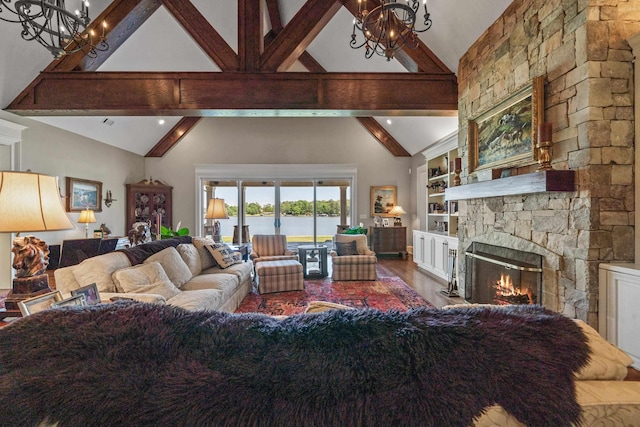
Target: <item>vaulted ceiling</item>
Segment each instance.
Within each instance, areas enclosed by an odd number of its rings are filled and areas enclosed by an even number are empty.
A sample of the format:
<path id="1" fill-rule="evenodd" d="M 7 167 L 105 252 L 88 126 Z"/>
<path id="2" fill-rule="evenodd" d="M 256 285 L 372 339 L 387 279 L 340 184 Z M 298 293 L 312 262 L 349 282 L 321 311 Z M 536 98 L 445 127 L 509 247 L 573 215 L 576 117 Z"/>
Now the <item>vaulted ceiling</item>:
<path id="1" fill-rule="evenodd" d="M 107 123 L 125 118 L 156 126 L 148 118 L 166 116 L 173 127 L 148 142 L 147 156 L 162 156 L 205 116 L 352 116 L 395 156 L 408 156 L 414 153 L 393 136 L 404 134 L 398 129 L 382 124 L 381 118 L 389 116 L 395 121 L 409 123 L 428 118 L 444 119 L 448 127 L 443 136 L 453 129 L 457 105 L 457 86 L 455 73 L 421 41 L 417 49 L 408 49 L 396 55 L 397 66 L 378 58 L 366 60 L 385 71 L 341 72 L 329 71 L 337 67 L 327 52 L 338 51 L 338 43 L 346 45 L 351 28 L 347 27 L 337 40 L 330 25 L 357 13 L 357 0 L 237 0 L 237 4 L 228 0 L 115 0 L 93 21 L 109 23 L 107 38 L 110 48 L 94 59 L 75 52 L 51 63 L 5 108 L 12 113 L 38 117 L 43 121 L 73 130 L 73 122 L 84 122 L 87 117 Z M 184 40 L 176 50 L 164 53 L 176 68 L 159 71 L 153 60 L 147 61 L 149 69 L 126 67 L 133 45 L 137 46 L 137 56 L 145 57 L 141 43 L 153 43 L 156 38 L 166 47 L 176 40 Z M 485 3 L 502 3 L 493 13 L 497 17 L 510 2 L 503 0 L 476 0 Z M 433 0 L 429 3 L 435 26 L 444 23 L 444 17 L 435 16 Z M 228 16 L 234 14 L 237 27 L 235 41 Z M 348 49 L 355 60 L 364 53 Z M 2 23 L 0 35 L 6 33 L 10 24 Z M 485 29 L 495 18 L 488 17 L 482 25 Z M 194 44 L 201 52 L 192 53 Z"/>

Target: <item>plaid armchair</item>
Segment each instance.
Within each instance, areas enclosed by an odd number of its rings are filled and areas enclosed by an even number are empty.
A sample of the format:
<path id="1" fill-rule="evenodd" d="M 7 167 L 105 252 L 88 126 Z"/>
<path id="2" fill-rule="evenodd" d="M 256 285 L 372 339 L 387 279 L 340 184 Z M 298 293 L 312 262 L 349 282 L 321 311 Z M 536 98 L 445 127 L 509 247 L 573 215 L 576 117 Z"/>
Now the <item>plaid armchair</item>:
<path id="1" fill-rule="evenodd" d="M 287 249 L 286 235 L 254 235 L 252 239 L 252 250 L 250 256 L 250 258 L 255 264 L 261 261 L 290 260 L 298 260 L 297 252 L 291 251 Z"/>
<path id="2" fill-rule="evenodd" d="M 337 281 L 342 280 L 377 280 L 376 267 L 377 259 L 375 253 L 368 248 L 366 235 L 336 234 L 334 238 L 334 250 L 330 251 L 332 262 L 332 279 Z M 346 252 L 341 251 L 344 245 L 347 254 L 339 255 Z M 354 246 L 351 242 L 355 242 Z"/>

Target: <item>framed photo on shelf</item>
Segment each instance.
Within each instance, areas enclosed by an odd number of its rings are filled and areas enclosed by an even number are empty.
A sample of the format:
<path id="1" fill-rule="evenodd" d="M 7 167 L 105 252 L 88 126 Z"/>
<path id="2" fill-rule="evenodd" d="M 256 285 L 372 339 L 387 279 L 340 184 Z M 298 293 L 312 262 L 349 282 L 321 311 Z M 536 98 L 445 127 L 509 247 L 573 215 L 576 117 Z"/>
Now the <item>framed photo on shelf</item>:
<path id="1" fill-rule="evenodd" d="M 390 225 L 390 223 L 389 218 L 383 218 L 382 221 L 382 226 L 385 227 L 389 227 Z"/>
<path id="2" fill-rule="evenodd" d="M 488 111 L 468 122 L 469 148 L 469 172 L 486 169 L 502 168 L 533 163 L 537 160 L 537 153 L 536 149 L 538 126 L 543 121 L 544 109 L 544 75 L 534 79 L 526 86 Z"/>
<path id="3" fill-rule="evenodd" d="M 101 182 L 69 177 L 66 177 L 66 207 L 68 212 L 79 212 L 86 209 L 90 209 L 98 212 L 102 212 L 102 184 Z"/>
<path id="4" fill-rule="evenodd" d="M 101 298 L 95 282 L 91 284 L 71 291 L 71 296 L 84 296 L 87 305 L 92 305 L 97 304 L 101 302 Z"/>
<path id="5" fill-rule="evenodd" d="M 52 307 L 54 303 L 62 301 L 62 295 L 60 291 L 54 291 L 18 302 L 19 308 L 23 316 L 27 316 L 47 309 Z"/>
<path id="6" fill-rule="evenodd" d="M 371 202 L 370 211 L 371 217 L 379 216 L 382 217 L 392 217 L 389 213 L 397 203 L 397 186 L 371 186 L 370 195 L 370 204 Z"/>
<path id="7" fill-rule="evenodd" d="M 64 307 L 69 306 L 85 306 L 87 305 L 86 300 L 84 295 L 78 295 L 68 298 L 64 299 L 58 302 L 53 303 L 51 307 L 54 308 Z"/>

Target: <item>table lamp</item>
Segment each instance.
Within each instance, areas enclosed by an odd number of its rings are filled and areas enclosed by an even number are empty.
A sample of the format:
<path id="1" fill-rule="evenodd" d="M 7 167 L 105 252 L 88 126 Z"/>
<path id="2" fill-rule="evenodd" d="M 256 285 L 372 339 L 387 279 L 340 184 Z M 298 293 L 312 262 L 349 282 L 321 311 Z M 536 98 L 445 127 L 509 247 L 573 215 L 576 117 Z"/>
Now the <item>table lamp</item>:
<path id="1" fill-rule="evenodd" d="M 95 216 L 94 211 L 87 208 L 87 209 L 81 211 L 78 221 L 78 223 L 84 223 L 85 225 L 85 238 L 88 238 L 88 225 L 91 223 L 96 223 L 96 219 Z"/>
<path id="2" fill-rule="evenodd" d="M 221 242 L 220 227 L 220 223 L 217 219 L 228 219 L 229 217 L 225 208 L 224 199 L 216 198 L 210 198 L 209 201 L 205 218 L 208 219 L 214 219 L 214 229 L 213 238 L 215 242 Z"/>
<path id="3" fill-rule="evenodd" d="M 396 205 L 389 211 L 389 215 L 393 216 L 394 218 L 394 226 L 402 226 L 402 219 L 401 221 L 400 215 L 402 215 L 406 214 L 406 211 L 401 207 L 402 206 Z"/>
<path id="4" fill-rule="evenodd" d="M 18 302 L 37 295 L 50 292 L 46 271 L 49 261 L 49 249 L 44 241 L 33 236 L 19 236 L 19 232 L 55 231 L 75 228 L 65 212 L 60 196 L 57 177 L 28 172 L 0 171 L 0 232 L 18 233 L 13 242 L 12 253 L 14 254 L 13 267 L 16 271 L 13 286 L 4 303 L 8 314 L 20 315 Z"/>

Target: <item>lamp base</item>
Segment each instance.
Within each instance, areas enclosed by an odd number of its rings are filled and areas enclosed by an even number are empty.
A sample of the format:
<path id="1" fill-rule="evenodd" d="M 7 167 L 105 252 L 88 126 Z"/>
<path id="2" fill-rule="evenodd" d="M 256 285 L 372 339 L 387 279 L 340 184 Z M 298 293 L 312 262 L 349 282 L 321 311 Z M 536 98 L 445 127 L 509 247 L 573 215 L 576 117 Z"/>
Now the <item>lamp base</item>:
<path id="1" fill-rule="evenodd" d="M 18 305 L 20 301 L 53 291 L 49 288 L 48 279 L 48 275 L 45 273 L 39 275 L 21 278 L 15 278 L 13 281 L 13 287 L 7 296 L 5 303 L 6 312 L 2 313 L 8 317 L 13 316 L 11 317 L 22 316 Z"/>

